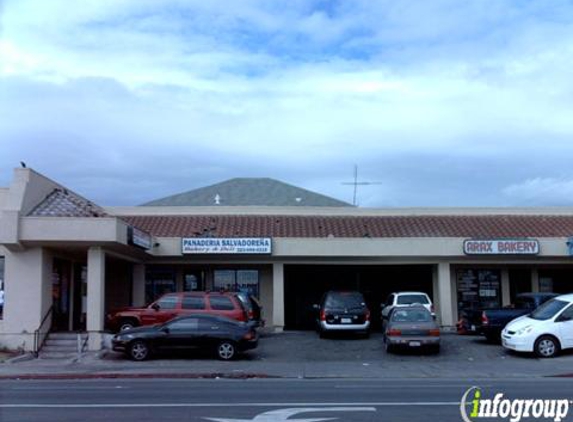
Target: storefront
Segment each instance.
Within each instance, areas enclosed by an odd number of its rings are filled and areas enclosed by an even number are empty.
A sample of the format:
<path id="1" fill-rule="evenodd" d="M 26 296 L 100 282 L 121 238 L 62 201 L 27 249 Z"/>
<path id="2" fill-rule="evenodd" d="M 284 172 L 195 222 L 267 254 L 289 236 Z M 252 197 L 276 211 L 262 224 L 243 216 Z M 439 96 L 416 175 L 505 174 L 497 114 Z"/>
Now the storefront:
<path id="1" fill-rule="evenodd" d="M 0 328 L 0 347 L 32 349 L 36 338 L 54 330 L 89 332 L 89 347 L 96 350 L 101 347 L 106 313 L 115 308 L 149 303 L 166 292 L 204 290 L 245 291 L 259 297 L 269 329 L 310 329 L 313 322 L 312 307 L 328 289 L 362 290 L 376 320 L 380 304 L 394 291 L 424 291 L 433 298 L 440 324 L 446 329 L 454 327 L 460 310 L 509 305 L 517 294 L 526 291 L 552 291 L 563 293 L 573 291 L 573 265 L 568 240 L 573 232 L 573 213 L 569 210 L 520 209 L 486 210 L 403 210 L 344 208 L 295 208 L 171 207 L 100 207 L 30 169 L 17 169 L 11 187 L 0 190 L 0 277 L 5 299 Z"/>

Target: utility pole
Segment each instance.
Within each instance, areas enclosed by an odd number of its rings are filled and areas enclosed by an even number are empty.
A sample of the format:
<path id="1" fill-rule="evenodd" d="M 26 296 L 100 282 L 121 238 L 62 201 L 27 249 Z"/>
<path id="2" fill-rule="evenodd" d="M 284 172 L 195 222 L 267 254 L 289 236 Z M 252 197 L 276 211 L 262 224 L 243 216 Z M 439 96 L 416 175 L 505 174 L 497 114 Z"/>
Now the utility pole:
<path id="1" fill-rule="evenodd" d="M 365 186 L 370 185 L 381 184 L 381 182 L 375 182 L 359 181 L 358 178 L 358 167 L 355 163 L 354 168 L 354 178 L 353 182 L 342 182 L 343 185 L 353 185 L 353 200 L 352 204 L 357 207 L 357 192 L 358 186 Z"/>

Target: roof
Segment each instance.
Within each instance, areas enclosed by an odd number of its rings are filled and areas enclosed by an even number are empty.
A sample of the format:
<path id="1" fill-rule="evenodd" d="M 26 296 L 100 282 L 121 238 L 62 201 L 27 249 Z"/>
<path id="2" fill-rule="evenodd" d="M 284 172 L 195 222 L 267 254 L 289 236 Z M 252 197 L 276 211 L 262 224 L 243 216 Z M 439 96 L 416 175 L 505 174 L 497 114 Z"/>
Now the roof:
<path id="1" fill-rule="evenodd" d="M 220 183 L 148 202 L 142 206 L 212 206 L 216 205 L 227 206 L 290 206 L 297 207 L 302 206 L 325 207 L 352 207 L 352 205 L 342 201 L 270 178 L 235 178 Z"/>
<path id="2" fill-rule="evenodd" d="M 168 216 L 146 215 L 144 216 L 121 216 L 129 223 L 156 236 L 163 237 L 189 237 L 206 236 L 223 237 L 269 237 L 320 238 L 329 237 L 352 238 L 364 237 L 381 238 L 421 237 L 513 238 L 536 237 L 568 237 L 573 235 L 573 216 L 553 215 L 477 215 L 375 216 L 305 216 L 283 215 L 192 215 L 188 216 L 174 215 Z"/>
<path id="3" fill-rule="evenodd" d="M 55 188 L 52 192 L 47 195 L 27 216 L 74 217 L 104 217 L 108 215 L 102 208 L 83 198 L 63 188 Z"/>

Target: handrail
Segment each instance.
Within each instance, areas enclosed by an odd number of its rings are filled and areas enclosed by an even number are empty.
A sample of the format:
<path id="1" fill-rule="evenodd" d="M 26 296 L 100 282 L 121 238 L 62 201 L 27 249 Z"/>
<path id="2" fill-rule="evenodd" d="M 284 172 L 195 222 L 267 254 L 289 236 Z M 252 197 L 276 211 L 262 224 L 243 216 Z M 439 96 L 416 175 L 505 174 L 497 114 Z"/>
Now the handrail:
<path id="1" fill-rule="evenodd" d="M 89 332 L 87 332 L 87 334 L 80 347 L 78 351 L 78 355 L 81 356 L 86 348 L 89 338 Z M 81 334 L 79 334 L 80 336 L 81 339 Z"/>
<path id="2" fill-rule="evenodd" d="M 34 333 L 34 354 L 37 356 L 45 340 L 47 334 L 49 330 L 44 333 L 44 336 L 40 337 L 42 333 L 42 329 L 44 325 L 52 313 L 53 311 L 53 303 L 44 316 L 38 328 Z"/>

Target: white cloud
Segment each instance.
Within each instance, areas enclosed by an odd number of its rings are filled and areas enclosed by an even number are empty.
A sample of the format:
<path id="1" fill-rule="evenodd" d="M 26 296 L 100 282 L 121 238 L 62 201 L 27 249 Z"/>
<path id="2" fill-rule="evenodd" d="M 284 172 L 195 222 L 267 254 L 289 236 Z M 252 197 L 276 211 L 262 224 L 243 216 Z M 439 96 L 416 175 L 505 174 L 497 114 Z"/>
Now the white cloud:
<path id="1" fill-rule="evenodd" d="M 503 189 L 503 193 L 513 201 L 517 201 L 521 204 L 533 206 L 538 205 L 551 205 L 560 206 L 573 204 L 573 179 L 567 178 L 539 178 L 534 178 L 528 179 L 520 183 L 510 185 Z"/>

